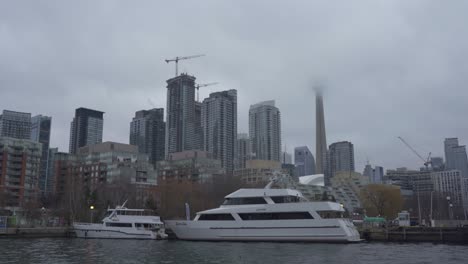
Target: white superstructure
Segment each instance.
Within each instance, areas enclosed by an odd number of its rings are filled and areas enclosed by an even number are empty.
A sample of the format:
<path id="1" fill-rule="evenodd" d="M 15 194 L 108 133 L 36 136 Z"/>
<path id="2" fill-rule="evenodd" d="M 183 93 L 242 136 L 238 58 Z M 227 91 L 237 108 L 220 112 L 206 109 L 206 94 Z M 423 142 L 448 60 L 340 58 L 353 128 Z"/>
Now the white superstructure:
<path id="1" fill-rule="evenodd" d="M 340 242 L 356 242 L 361 240 L 359 234 L 352 222 L 348 219 L 343 218 L 344 210 L 340 204 L 333 202 L 308 202 L 299 191 L 290 189 L 266 189 L 241 189 L 226 196 L 225 201 L 219 208 L 198 212 L 193 221 L 165 221 L 166 225 L 176 234 L 177 238 L 187 240 L 207 240 L 218 241 L 222 240 L 237 241 L 307 241 Z"/>
<path id="2" fill-rule="evenodd" d="M 150 211 L 142 209 L 129 209 L 123 206 L 118 206 L 114 209 L 109 209 L 101 224 L 85 223 L 74 223 L 73 226 L 77 237 L 82 238 L 104 238 L 127 239 L 164 239 L 168 236 L 165 233 L 164 224 L 161 220 L 160 217 L 155 215 Z"/>

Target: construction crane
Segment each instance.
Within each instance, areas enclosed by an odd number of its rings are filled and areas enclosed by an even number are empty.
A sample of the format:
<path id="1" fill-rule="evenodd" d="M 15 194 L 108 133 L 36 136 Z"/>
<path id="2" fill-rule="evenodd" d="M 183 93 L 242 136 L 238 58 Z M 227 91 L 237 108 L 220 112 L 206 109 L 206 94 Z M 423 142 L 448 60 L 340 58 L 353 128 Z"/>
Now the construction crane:
<path id="1" fill-rule="evenodd" d="M 411 150 L 414 154 L 422 160 L 424 165 L 426 169 L 426 171 L 428 171 L 428 167 L 431 163 L 432 165 L 431 158 L 431 152 L 429 152 L 428 157 L 425 159 L 412 147 L 401 137 L 399 136 L 398 138 Z"/>
<path id="2" fill-rule="evenodd" d="M 417 156 L 423 161 L 426 171 L 429 171 L 428 166 L 430 164 L 432 164 L 431 159 L 431 152 L 429 152 L 427 159 L 425 159 L 412 147 L 401 137 L 399 136 L 398 138 Z M 415 184 L 417 196 L 418 210 L 418 218 L 419 224 L 420 226 L 422 222 L 421 209 L 419 185 L 418 181 L 417 180 Z"/>
<path id="3" fill-rule="evenodd" d="M 200 54 L 200 55 L 187 56 L 181 57 L 176 57 L 173 59 L 165 59 L 166 64 L 167 63 L 171 62 L 175 62 L 175 75 L 177 78 L 178 74 L 178 64 L 179 60 L 184 60 L 191 59 L 199 57 L 205 56 L 204 54 Z"/>
<path id="4" fill-rule="evenodd" d="M 197 102 L 199 102 L 199 89 L 200 87 L 204 87 L 218 84 L 218 82 L 211 82 L 213 83 L 202 84 L 198 84 L 194 87 L 197 89 Z"/>

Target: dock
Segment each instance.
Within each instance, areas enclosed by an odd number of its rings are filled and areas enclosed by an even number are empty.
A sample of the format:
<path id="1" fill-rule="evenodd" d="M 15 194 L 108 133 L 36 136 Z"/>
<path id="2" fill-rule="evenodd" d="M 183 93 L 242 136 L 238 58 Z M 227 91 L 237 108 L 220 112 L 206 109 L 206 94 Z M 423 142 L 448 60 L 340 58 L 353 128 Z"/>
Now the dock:
<path id="1" fill-rule="evenodd" d="M 38 227 L 34 228 L 6 228 L 0 230 L 0 239 L 3 238 L 65 238 L 74 237 L 75 235 L 72 229 L 68 227 Z"/>
<path id="2" fill-rule="evenodd" d="M 375 241 L 388 242 L 419 242 L 442 243 L 447 243 L 468 244 L 468 227 L 398 227 L 396 228 L 379 228 L 363 229 L 359 230 L 362 239 L 371 242 Z"/>

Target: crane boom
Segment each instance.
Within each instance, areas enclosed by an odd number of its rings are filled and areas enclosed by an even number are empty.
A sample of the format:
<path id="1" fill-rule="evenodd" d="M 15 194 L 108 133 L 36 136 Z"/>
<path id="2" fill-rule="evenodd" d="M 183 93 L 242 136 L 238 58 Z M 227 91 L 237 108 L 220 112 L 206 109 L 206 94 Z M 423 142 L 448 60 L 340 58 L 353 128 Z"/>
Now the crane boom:
<path id="1" fill-rule="evenodd" d="M 214 82 L 210 83 L 202 84 L 198 84 L 194 87 L 197 89 L 197 100 L 199 103 L 199 89 L 200 87 L 204 87 L 218 84 L 218 82 Z"/>
<path id="2" fill-rule="evenodd" d="M 425 163 L 427 162 L 417 151 L 406 142 L 403 138 L 399 136 L 398 138 L 414 153 L 416 155 Z"/>
<path id="3" fill-rule="evenodd" d="M 425 159 L 413 148 L 401 137 L 397 137 L 414 153 L 424 162 L 424 166 L 426 167 L 426 170 L 428 170 L 428 165 L 430 164 L 432 166 L 431 156 L 431 152 L 429 152 L 427 159 Z"/>
<path id="4" fill-rule="evenodd" d="M 178 56 L 173 59 L 165 59 L 166 64 L 167 63 L 171 62 L 175 62 L 176 69 L 175 70 L 175 75 L 177 78 L 178 74 L 178 64 L 179 60 L 184 60 L 196 58 L 201 57 L 206 55 L 203 54 L 198 54 L 200 55 L 184 56 L 180 57 Z"/>

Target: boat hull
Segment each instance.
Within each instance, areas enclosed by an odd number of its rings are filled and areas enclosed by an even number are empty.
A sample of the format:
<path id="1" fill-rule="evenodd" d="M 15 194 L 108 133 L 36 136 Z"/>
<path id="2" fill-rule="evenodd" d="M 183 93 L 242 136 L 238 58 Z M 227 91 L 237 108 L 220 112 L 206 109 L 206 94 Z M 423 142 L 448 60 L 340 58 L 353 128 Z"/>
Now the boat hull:
<path id="1" fill-rule="evenodd" d="M 187 240 L 216 241 L 276 241 L 280 242 L 284 241 L 321 242 L 346 243 L 357 242 L 361 241 L 358 232 L 349 220 L 329 220 L 325 221 L 315 220 L 282 220 L 278 221 L 254 221 L 258 223 L 235 222 L 227 223 L 224 221 L 166 221 L 166 226 L 174 232 L 178 239 Z"/>
<path id="2" fill-rule="evenodd" d="M 148 230 L 139 230 L 132 228 L 116 228 L 106 227 L 102 225 L 98 224 L 74 224 L 74 230 L 78 238 L 97 238 L 120 239 L 145 239 L 152 240 L 159 239 L 157 232 L 155 232 Z"/>

